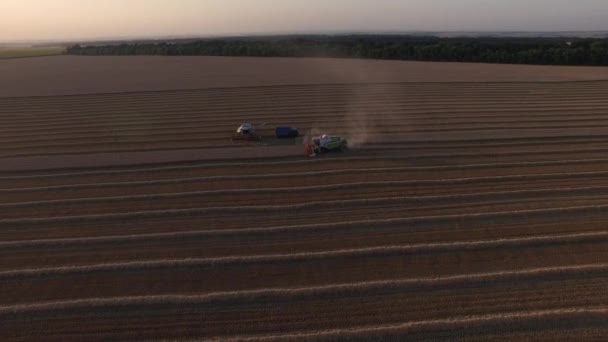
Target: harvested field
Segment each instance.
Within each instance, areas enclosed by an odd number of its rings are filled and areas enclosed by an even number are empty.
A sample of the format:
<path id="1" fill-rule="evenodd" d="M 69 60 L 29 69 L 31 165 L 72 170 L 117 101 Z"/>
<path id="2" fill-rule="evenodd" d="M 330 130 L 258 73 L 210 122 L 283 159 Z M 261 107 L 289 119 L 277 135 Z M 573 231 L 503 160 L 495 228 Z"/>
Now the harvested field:
<path id="1" fill-rule="evenodd" d="M 7 60 L 0 62 L 0 97 L 39 96 L 173 90 L 186 89 L 252 87 L 284 85 L 296 86 L 322 84 L 423 82 L 496 82 L 583 81 L 608 79 L 608 68 L 592 67 L 527 66 L 458 63 L 439 63 L 345 59 L 267 58 L 239 57 L 183 57 L 135 56 L 131 57 L 109 56 L 58 56 L 35 59 Z M 249 95 L 258 95 L 260 89 L 252 89 Z M 100 97 L 90 102 L 93 106 L 105 97 Z M 298 89 L 305 93 L 311 88 Z M 149 98 L 152 94 L 141 94 Z M 135 100 L 128 96 L 130 103 Z M 180 92 L 174 95 L 185 96 Z M 289 88 L 281 90 L 289 92 Z M 121 98 L 113 98 L 116 102 Z"/>
<path id="2" fill-rule="evenodd" d="M 368 61 L 204 58 L 94 58 L 62 57 L 0 61 L 0 68 L 33 72 L 13 88 L 0 88 L 0 340 L 62 341 L 243 339 L 272 340 L 467 339 L 600 339 L 608 333 L 608 104 L 608 69 L 442 64 Z M 330 154 L 311 159 L 304 156 L 302 147 L 293 143 L 233 143 L 228 136 L 242 121 L 267 122 L 261 133 L 269 135 L 275 125 L 296 125 L 300 130 L 344 135 L 354 147 L 346 153 Z M 66 72 L 66 81 L 57 87 L 40 81 L 35 68 Z M 135 77 L 161 65 L 177 72 L 163 85 L 152 77 Z M 93 82 L 110 65 L 131 70 L 122 78 Z M 330 66 L 334 73 L 323 72 L 319 65 Z M 347 77 L 353 67 L 362 73 Z"/>

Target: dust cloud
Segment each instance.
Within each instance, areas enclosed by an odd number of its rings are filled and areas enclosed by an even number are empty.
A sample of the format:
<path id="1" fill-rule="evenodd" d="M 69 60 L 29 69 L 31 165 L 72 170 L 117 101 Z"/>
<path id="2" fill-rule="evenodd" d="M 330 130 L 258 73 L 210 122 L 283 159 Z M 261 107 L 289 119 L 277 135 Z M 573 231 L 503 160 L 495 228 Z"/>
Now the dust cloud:
<path id="1" fill-rule="evenodd" d="M 359 61 L 345 60 L 338 67 L 333 59 L 319 59 L 309 68 L 314 68 L 314 72 L 328 75 L 344 88 L 344 92 L 334 95 L 339 97 L 339 102 L 343 103 L 341 124 L 328 126 L 327 122 L 313 122 L 307 133 L 312 136 L 317 136 L 323 134 L 338 134 L 347 139 L 350 148 L 358 148 L 367 144 L 384 143 L 392 141 L 388 133 L 402 133 L 391 131 L 393 127 L 403 127 L 404 121 L 409 119 L 403 113 L 404 108 L 394 107 L 395 99 L 390 97 L 396 96 L 394 86 L 394 73 L 387 73 L 377 64 L 371 64 L 362 69 Z M 404 106 L 401 102 L 398 106 Z"/>

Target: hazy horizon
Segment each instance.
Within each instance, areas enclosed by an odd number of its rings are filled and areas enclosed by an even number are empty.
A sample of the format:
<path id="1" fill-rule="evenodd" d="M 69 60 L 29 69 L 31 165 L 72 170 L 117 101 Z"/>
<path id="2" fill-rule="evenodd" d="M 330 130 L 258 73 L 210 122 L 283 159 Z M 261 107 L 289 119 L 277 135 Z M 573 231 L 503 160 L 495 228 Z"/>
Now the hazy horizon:
<path id="1" fill-rule="evenodd" d="M 60 41 L 132 38 L 221 36 L 226 35 L 304 33 L 376 32 L 583 32 L 608 30 L 604 18 L 608 17 L 608 2 L 601 0 L 580 0 L 575 3 L 569 0 L 397 0 L 284 0 L 278 3 L 268 0 L 130 0 L 126 2 L 122 0 L 3 0 L 0 6 L 0 41 L 6 42 L 29 41 Z"/>

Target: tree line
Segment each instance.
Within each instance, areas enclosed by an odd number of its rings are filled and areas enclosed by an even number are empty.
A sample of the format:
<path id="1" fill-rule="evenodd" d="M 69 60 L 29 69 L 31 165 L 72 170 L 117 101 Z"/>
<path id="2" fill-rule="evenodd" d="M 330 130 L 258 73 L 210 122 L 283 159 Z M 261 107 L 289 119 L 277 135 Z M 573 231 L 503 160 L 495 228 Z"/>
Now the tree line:
<path id="1" fill-rule="evenodd" d="M 449 38 L 379 35 L 350 35 L 348 36 L 300 36 L 248 37 L 159 42 L 136 42 L 102 45 L 76 45 L 68 47 L 67 53 L 74 55 L 153 55 L 176 56 L 239 56 L 262 57 L 326 57 L 426 61 L 528 64 L 563 65 L 608 65 L 608 39 L 592 38 Z"/>

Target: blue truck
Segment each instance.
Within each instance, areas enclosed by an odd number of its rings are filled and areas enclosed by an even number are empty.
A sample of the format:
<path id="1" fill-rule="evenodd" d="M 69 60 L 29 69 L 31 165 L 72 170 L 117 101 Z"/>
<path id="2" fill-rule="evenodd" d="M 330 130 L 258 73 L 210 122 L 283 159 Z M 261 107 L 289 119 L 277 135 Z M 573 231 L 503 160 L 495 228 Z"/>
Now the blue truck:
<path id="1" fill-rule="evenodd" d="M 285 138 L 295 138 L 299 136 L 299 132 L 296 128 L 292 127 L 277 127 L 275 130 L 276 137 L 280 139 Z"/>

